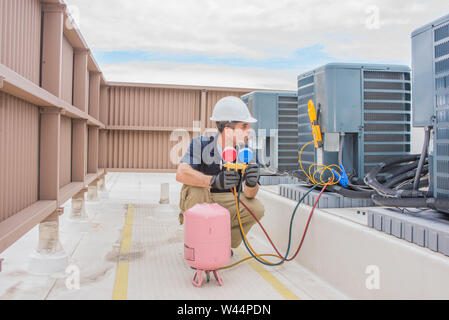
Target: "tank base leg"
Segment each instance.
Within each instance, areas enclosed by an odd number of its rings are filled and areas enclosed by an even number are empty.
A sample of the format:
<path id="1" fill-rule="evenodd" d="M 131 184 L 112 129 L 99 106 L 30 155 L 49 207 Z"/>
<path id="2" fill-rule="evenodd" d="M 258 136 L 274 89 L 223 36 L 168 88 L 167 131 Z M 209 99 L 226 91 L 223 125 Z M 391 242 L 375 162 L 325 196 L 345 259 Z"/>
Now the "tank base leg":
<path id="1" fill-rule="evenodd" d="M 220 286 L 223 286 L 223 284 L 222 280 L 219 275 L 217 270 L 214 270 L 213 272 L 216 280 L 217 280 Z"/>
<path id="2" fill-rule="evenodd" d="M 209 284 L 210 281 L 210 272 L 212 271 L 214 275 L 215 278 L 221 287 L 223 284 L 221 277 L 219 275 L 217 270 L 197 270 L 192 281 L 193 285 L 197 287 L 201 287 L 203 282 L 203 271 L 207 272 L 206 273 L 206 279 Z"/>
<path id="3" fill-rule="evenodd" d="M 193 285 L 197 287 L 201 287 L 202 285 L 202 274 L 203 270 L 197 270 L 192 281 Z"/>

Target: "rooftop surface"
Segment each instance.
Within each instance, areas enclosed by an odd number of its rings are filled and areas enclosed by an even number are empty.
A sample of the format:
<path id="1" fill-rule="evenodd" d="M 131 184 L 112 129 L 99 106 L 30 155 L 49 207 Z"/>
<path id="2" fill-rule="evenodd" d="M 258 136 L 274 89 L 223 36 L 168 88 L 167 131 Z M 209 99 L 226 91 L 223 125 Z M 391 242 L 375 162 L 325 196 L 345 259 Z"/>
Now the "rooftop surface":
<path id="1" fill-rule="evenodd" d="M 28 271 L 29 257 L 36 248 L 39 230 L 38 225 L 1 255 L 5 259 L 0 277 L 0 299 L 112 299 L 113 296 L 130 299 L 167 299 L 184 300 L 207 299 L 344 299 L 344 296 L 295 262 L 279 267 L 268 269 L 252 261 L 241 264 L 229 270 L 225 270 L 220 273 L 224 283 L 224 287 L 219 287 L 214 278 L 200 289 L 193 286 L 191 282 L 194 272 L 185 262 L 183 256 L 183 227 L 178 223 L 180 183 L 175 182 L 175 174 L 111 173 L 106 178 L 108 200 L 104 198 L 106 194 L 101 192 L 99 202 L 86 202 L 86 207 L 91 223 L 91 229 L 87 232 L 80 232 L 80 228 L 67 218 L 71 209 L 71 200 L 64 205 L 65 213 L 60 219 L 60 240 L 65 250 L 69 255 L 69 263 L 72 267 L 67 274 L 62 273 L 49 276 L 33 275 Z M 132 227 L 129 255 L 120 254 L 123 230 L 127 227 L 126 216 L 132 206 L 133 210 L 132 222 L 128 218 L 128 226 Z M 66 282 L 74 267 L 79 269 L 80 280 L 79 289 L 68 289 Z M 170 205 L 160 205 L 160 183 L 170 183 Z M 253 231 L 248 238 L 256 250 L 272 252 Z M 249 254 L 241 247 L 236 250 L 231 262 L 235 262 Z M 129 262 L 129 269 L 123 270 L 123 261 Z"/>
<path id="2" fill-rule="evenodd" d="M 449 259 L 442 255 L 368 228 L 366 216 L 358 209 L 317 210 L 314 215 L 302 250 L 296 260 L 277 267 L 266 267 L 252 260 L 220 272 L 224 285 L 220 287 L 214 279 L 197 289 L 191 283 L 194 273 L 183 259 L 183 227 L 178 223 L 180 183 L 175 182 L 175 174 L 137 173 L 109 173 L 106 178 L 106 192 L 100 192 L 98 202 L 85 202 L 90 221 L 90 230 L 84 229 L 68 219 L 71 208 L 71 200 L 64 204 L 65 213 L 60 218 L 60 242 L 69 256 L 69 267 L 66 273 L 47 275 L 33 275 L 29 270 L 30 255 L 36 250 L 39 229 L 38 225 L 2 254 L 3 268 L 0 274 L 0 299 L 120 299 L 229 300 L 336 299 L 359 298 L 365 299 L 421 298 L 447 299 Z M 281 252 L 285 252 L 287 228 L 295 202 L 278 196 L 277 186 L 263 187 L 258 197 L 264 203 L 266 211 L 262 222 Z M 258 225 L 248 234 L 251 245 L 260 253 L 274 253 Z M 311 208 L 302 205 L 294 225 L 293 244 L 295 251 Z M 159 205 L 161 183 L 170 183 L 170 205 Z M 379 268 L 380 288 L 369 287 L 371 265 Z M 236 250 L 231 264 L 249 255 L 243 245 Z M 79 289 L 74 287 L 73 276 L 79 272 Z M 123 246 L 129 240 L 129 251 L 123 252 Z"/>

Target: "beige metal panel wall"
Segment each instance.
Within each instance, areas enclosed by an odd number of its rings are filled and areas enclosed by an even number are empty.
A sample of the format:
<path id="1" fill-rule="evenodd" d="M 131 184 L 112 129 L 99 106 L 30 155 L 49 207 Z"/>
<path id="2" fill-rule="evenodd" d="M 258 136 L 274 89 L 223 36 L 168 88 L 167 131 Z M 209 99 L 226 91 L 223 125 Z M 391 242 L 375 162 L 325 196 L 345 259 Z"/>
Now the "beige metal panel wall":
<path id="1" fill-rule="evenodd" d="M 85 145 L 87 137 L 87 121 L 78 119 L 72 119 L 72 182 L 83 182 L 86 174 L 86 168 L 87 150 Z"/>
<path id="2" fill-rule="evenodd" d="M 41 5 L 39 0 L 0 0 L 0 30 L 1 34 L 0 55 L 0 63 L 8 67 L 36 84 L 39 84 L 41 33 Z"/>
<path id="3" fill-rule="evenodd" d="M 109 87 L 103 86 L 101 86 L 100 91 L 100 100 L 99 115 L 99 119 L 103 124 L 108 125 L 109 113 Z"/>
<path id="4" fill-rule="evenodd" d="M 74 52 L 72 47 L 66 38 L 64 36 L 63 40 L 62 61 L 62 94 L 61 98 L 72 105 L 73 97 L 73 72 L 74 56 Z"/>
<path id="5" fill-rule="evenodd" d="M 92 126 L 88 126 L 88 166 L 87 171 L 89 174 L 98 172 L 98 153 L 99 129 L 96 127 Z"/>
<path id="6" fill-rule="evenodd" d="M 170 132 L 156 131 L 121 131 L 116 130 L 108 132 L 107 155 L 108 155 L 107 164 L 107 168 L 124 169 L 154 169 L 159 170 L 164 169 L 176 169 L 177 165 L 170 160 L 170 153 L 172 149 L 178 142 L 176 141 L 170 141 Z"/>
<path id="7" fill-rule="evenodd" d="M 96 119 L 88 114 L 87 105 L 89 90 L 89 71 L 100 71 L 88 64 L 93 60 L 78 31 L 63 29 L 63 22 L 66 6 L 57 0 L 0 0 L 0 177 L 0 253 L 37 224 L 49 217 L 64 202 L 84 188 L 86 183 L 88 144 L 87 126 L 94 127 L 98 134 L 98 127 L 104 127 L 98 120 L 100 114 L 95 114 Z M 96 168 L 98 161 L 95 144 L 90 143 L 91 167 Z M 96 178 L 98 174 L 89 174 L 89 182 Z M 81 111 L 72 106 L 74 98 Z M 75 50 L 81 58 L 75 59 Z M 100 76 L 101 82 L 104 86 L 104 79 Z M 100 100 L 98 91 L 96 100 Z M 76 151 L 72 153 L 72 144 Z"/>
<path id="8" fill-rule="evenodd" d="M 191 90 L 158 88 L 110 87 L 109 126 L 136 126 L 162 128 L 173 127 L 192 127 L 194 120 L 199 120 L 200 104 L 201 95 L 199 90 Z"/>
<path id="9" fill-rule="evenodd" d="M 89 83 L 88 60 L 88 56 L 89 52 L 83 49 L 81 50 L 75 50 L 74 55 L 74 63 L 73 98 L 73 105 L 78 108 L 84 112 L 88 112 L 89 94 Z"/>
<path id="10" fill-rule="evenodd" d="M 98 164 L 98 168 L 102 169 L 107 168 L 107 151 L 108 131 L 106 130 L 99 130 L 99 135 Z"/>
<path id="11" fill-rule="evenodd" d="M 60 153 L 60 165 L 59 186 L 62 187 L 70 183 L 71 181 L 71 160 L 72 154 L 71 156 L 72 142 L 72 120 L 67 117 L 61 116 L 61 122 Z"/>
<path id="12" fill-rule="evenodd" d="M 99 72 L 90 72 L 89 79 L 89 114 L 98 120 L 99 119 L 100 97 L 101 75 Z"/>
<path id="13" fill-rule="evenodd" d="M 176 142 L 169 141 L 170 133 L 176 129 L 187 129 L 191 132 L 195 121 L 202 122 L 202 128 L 214 128 L 215 124 L 209 120 L 216 102 L 225 96 L 234 96 L 239 97 L 246 94 L 245 90 L 233 89 L 216 89 L 197 87 L 172 87 L 154 86 L 122 84 L 109 86 L 109 107 L 107 111 L 108 127 L 106 157 L 107 168 L 114 169 L 172 170 L 176 169 L 178 163 L 169 157 Z"/>
<path id="14" fill-rule="evenodd" d="M 221 99 L 225 97 L 230 96 L 240 97 L 246 94 L 246 93 L 230 91 L 207 91 L 206 100 L 206 128 L 216 128 L 215 122 L 209 120 L 212 116 L 213 109 L 216 103 Z"/>
<path id="15" fill-rule="evenodd" d="M 38 162 L 39 112 L 37 107 L 17 98 L 11 96 L 0 91 L 0 206 L 0 222 L 4 220 L 37 201 L 38 197 Z"/>
<path id="16" fill-rule="evenodd" d="M 85 130 L 85 134 L 84 147 L 85 151 L 84 152 L 85 156 L 84 160 L 85 166 L 85 170 L 84 174 L 87 175 L 88 171 L 88 151 L 89 145 L 88 130 L 88 126 L 86 126 Z"/>

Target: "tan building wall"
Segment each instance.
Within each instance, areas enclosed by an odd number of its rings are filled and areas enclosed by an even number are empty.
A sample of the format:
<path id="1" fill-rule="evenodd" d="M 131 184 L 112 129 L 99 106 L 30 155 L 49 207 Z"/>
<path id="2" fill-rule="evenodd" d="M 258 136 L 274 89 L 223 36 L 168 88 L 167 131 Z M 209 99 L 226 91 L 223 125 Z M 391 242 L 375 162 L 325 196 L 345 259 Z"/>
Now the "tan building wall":
<path id="1" fill-rule="evenodd" d="M 2 92 L 0 92 L 0 205 L 0 221 L 6 220 L 17 212 L 29 206 L 38 200 L 38 161 L 39 127 L 39 111 L 35 106 L 25 101 Z"/>
<path id="2" fill-rule="evenodd" d="M 85 66 L 74 65 L 75 51 L 88 49 L 78 29 L 67 29 L 65 22 L 67 18 L 65 5 L 57 0 L 0 0 L 0 199 L 0 253 L 38 223 L 46 218 L 65 202 L 100 176 L 105 171 L 98 167 L 98 147 L 88 150 L 88 130 L 91 134 L 91 141 L 98 141 L 98 130 L 105 127 L 98 119 L 100 85 L 106 84 L 92 56 L 86 56 Z M 86 75 L 98 75 L 94 80 L 93 91 L 73 90 L 74 71 Z M 88 101 L 96 95 L 98 103 L 92 102 L 93 112 L 90 114 L 71 104 L 74 96 Z M 88 172 L 87 158 L 93 159 L 90 164 Z M 86 86 L 92 85 L 84 80 Z"/>
<path id="3" fill-rule="evenodd" d="M 0 58 L 0 63 L 8 67 L 34 83 L 39 84 L 40 57 L 41 41 L 41 4 L 39 0 L 0 0 L 0 37 L 1 41 Z"/>
<path id="4" fill-rule="evenodd" d="M 145 84 L 127 84 L 109 83 L 108 98 L 104 99 L 109 102 L 106 112 L 106 138 L 107 143 L 106 150 L 107 154 L 106 161 L 107 170 L 117 171 L 121 169 L 128 171 L 135 169 L 139 171 L 155 171 L 174 172 L 179 164 L 179 156 L 171 156 L 173 149 L 181 140 L 175 140 L 177 135 L 171 137 L 172 132 L 176 130 L 186 131 L 192 137 L 195 122 L 200 123 L 201 132 L 208 128 L 214 128 L 215 124 L 209 120 L 216 102 L 225 96 L 235 96 L 239 97 L 251 91 L 251 89 L 221 88 L 186 86 L 169 86 Z M 189 146 L 185 145 L 183 151 Z"/>

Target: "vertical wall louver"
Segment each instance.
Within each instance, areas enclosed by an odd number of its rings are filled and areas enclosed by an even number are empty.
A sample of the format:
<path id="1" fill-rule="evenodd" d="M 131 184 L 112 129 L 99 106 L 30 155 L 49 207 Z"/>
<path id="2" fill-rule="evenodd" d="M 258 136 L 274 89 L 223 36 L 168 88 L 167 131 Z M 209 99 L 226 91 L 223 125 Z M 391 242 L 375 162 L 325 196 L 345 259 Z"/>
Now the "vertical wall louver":
<path id="1" fill-rule="evenodd" d="M 411 123 L 411 88 L 410 69 L 406 66 L 333 63 L 324 66 L 298 77 L 298 133 L 300 149 L 313 140 L 313 136 L 308 113 L 308 103 L 311 99 L 314 103 L 324 142 L 323 147 L 318 150 L 311 144 L 305 148 L 301 156 L 301 161 L 306 172 L 312 164 L 316 163 L 328 165 L 338 164 L 339 150 L 343 141 L 342 158 L 346 171 L 363 178 L 373 167 L 389 157 L 409 154 L 411 149 L 410 141 Z"/>

